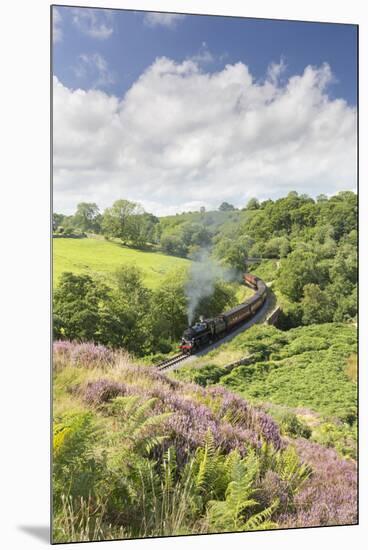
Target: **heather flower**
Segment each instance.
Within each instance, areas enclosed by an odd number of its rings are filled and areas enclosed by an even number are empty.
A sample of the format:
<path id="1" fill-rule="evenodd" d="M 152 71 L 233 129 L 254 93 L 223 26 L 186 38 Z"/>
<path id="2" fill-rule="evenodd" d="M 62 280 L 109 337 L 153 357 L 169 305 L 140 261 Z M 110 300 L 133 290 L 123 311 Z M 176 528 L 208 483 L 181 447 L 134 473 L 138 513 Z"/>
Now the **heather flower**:
<path id="1" fill-rule="evenodd" d="M 88 404 L 95 405 L 100 405 L 109 401 L 113 399 L 118 396 L 122 396 L 128 394 L 127 389 L 125 385 L 111 380 L 99 379 L 99 380 L 88 382 L 82 391 L 83 398 Z"/>
<path id="2" fill-rule="evenodd" d="M 279 449 L 283 446 L 279 428 L 275 421 L 265 413 L 252 407 L 246 400 L 230 392 L 223 387 L 219 386 L 207 389 L 208 393 L 215 398 L 222 397 L 222 402 L 218 412 L 218 417 L 228 421 L 232 424 L 240 428 L 249 429 L 258 434 L 259 440 L 264 439 L 269 443 L 272 443 L 275 448 Z"/>
<path id="3" fill-rule="evenodd" d="M 295 442 L 298 453 L 302 460 L 310 464 L 313 469 L 313 474 L 294 499 L 295 512 L 282 515 L 279 519 L 280 527 L 301 527 L 327 525 L 336 525 L 355 524 L 357 520 L 357 467 L 354 461 L 341 459 L 334 450 L 323 447 L 306 439 L 299 439 Z"/>
<path id="4" fill-rule="evenodd" d="M 256 498 L 260 505 L 264 508 L 271 506 L 273 502 L 277 499 L 279 503 L 278 511 L 285 511 L 292 500 L 292 494 L 290 494 L 290 488 L 287 481 L 281 479 L 277 473 L 269 469 L 265 474 L 264 478 L 260 482 L 258 489 L 257 487 Z"/>
<path id="5" fill-rule="evenodd" d="M 101 344 L 95 344 L 91 342 L 82 343 L 58 340 L 53 343 L 53 350 L 54 364 L 56 368 L 65 366 L 69 364 L 75 366 L 82 366 L 86 368 L 106 367 L 112 364 L 114 359 L 114 352 Z"/>

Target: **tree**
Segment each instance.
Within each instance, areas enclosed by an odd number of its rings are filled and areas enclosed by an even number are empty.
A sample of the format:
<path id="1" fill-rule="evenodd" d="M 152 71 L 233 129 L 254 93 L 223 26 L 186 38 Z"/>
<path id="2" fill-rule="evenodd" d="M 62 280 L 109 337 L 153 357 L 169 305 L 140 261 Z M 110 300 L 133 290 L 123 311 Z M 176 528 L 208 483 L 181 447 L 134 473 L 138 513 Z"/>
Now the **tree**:
<path id="1" fill-rule="evenodd" d="M 142 272 L 135 266 L 122 266 L 115 273 L 115 280 L 116 286 L 111 294 L 111 300 L 108 306 L 109 318 L 109 322 L 114 318 L 117 331 L 115 330 L 117 338 L 120 338 L 120 345 L 133 352 L 139 355 L 149 352 L 153 343 L 150 314 L 151 306 L 151 292 L 144 286 Z"/>
<path id="2" fill-rule="evenodd" d="M 139 226 L 138 238 L 134 241 L 138 244 L 154 243 L 157 242 L 157 238 L 156 229 L 159 223 L 159 219 L 151 213 L 146 213 L 138 215 L 136 220 Z"/>
<path id="3" fill-rule="evenodd" d="M 320 194 L 316 197 L 317 203 L 325 202 L 328 201 L 328 197 L 324 194 Z"/>
<path id="4" fill-rule="evenodd" d="M 222 202 L 220 206 L 219 207 L 219 211 L 234 211 L 235 209 L 235 207 L 231 204 L 227 202 Z"/>
<path id="5" fill-rule="evenodd" d="M 297 249 L 288 255 L 281 263 L 281 267 L 278 274 L 277 285 L 283 294 L 293 301 L 299 302 L 303 296 L 303 289 L 305 285 L 312 283 L 318 284 L 322 275 L 319 268 L 317 255 L 309 250 Z"/>
<path id="6" fill-rule="evenodd" d="M 260 208 L 260 204 L 257 198 L 251 198 L 248 202 L 246 206 L 246 209 L 249 210 L 256 210 Z"/>
<path id="7" fill-rule="evenodd" d="M 221 280 L 215 281 L 213 292 L 210 296 L 206 296 L 200 300 L 194 314 L 194 319 L 196 319 L 200 316 L 207 318 L 213 317 L 234 306 L 237 304 L 236 293 L 234 286 Z"/>
<path id="8" fill-rule="evenodd" d="M 139 221 L 139 216 L 144 214 L 144 209 L 137 203 L 122 199 L 114 202 L 113 206 L 104 210 L 102 225 L 103 233 L 108 236 L 118 238 L 124 242 L 131 241 L 134 243 L 139 241 L 139 234 L 140 230 Z"/>
<path id="9" fill-rule="evenodd" d="M 168 275 L 158 289 L 153 292 L 151 314 L 153 322 L 153 330 L 157 341 L 167 339 L 175 341 L 180 337 L 184 329 L 187 325 L 187 305 L 184 290 L 185 273 L 180 269 Z"/>
<path id="10" fill-rule="evenodd" d="M 75 226 L 83 231 L 99 232 L 100 228 L 101 216 L 99 212 L 99 209 L 96 203 L 91 203 L 83 202 L 78 204 L 76 212 L 74 216 L 74 220 Z"/>
<path id="11" fill-rule="evenodd" d="M 161 249 L 167 254 L 181 257 L 185 257 L 187 253 L 187 248 L 184 243 L 181 235 L 171 234 L 167 233 L 163 233 L 160 241 Z"/>
<path id="12" fill-rule="evenodd" d="M 289 242 L 287 237 L 274 237 L 267 242 L 264 248 L 264 255 L 267 257 L 277 258 L 280 257 L 286 257 L 290 250 Z"/>
<path id="13" fill-rule="evenodd" d="M 92 277 L 86 274 L 77 275 L 69 272 L 64 272 L 61 276 L 59 284 L 54 294 L 54 307 L 53 311 L 55 320 L 54 327 L 54 334 L 55 338 L 61 338 L 74 339 L 88 341 L 101 341 L 100 326 L 100 313 L 101 305 L 108 300 L 108 288 L 104 283 L 95 281 Z"/>
<path id="14" fill-rule="evenodd" d="M 224 237 L 218 240 L 215 247 L 215 253 L 216 257 L 222 260 L 227 264 L 240 271 L 244 271 L 245 262 L 248 256 L 248 251 L 253 245 L 253 240 L 246 236 L 242 236 L 235 238 Z"/>
<path id="15" fill-rule="evenodd" d="M 144 285 L 142 271 L 134 265 L 131 266 L 125 265 L 116 270 L 115 275 L 115 279 L 117 287 L 117 290 L 122 300 L 125 300 L 127 304 L 137 310 L 142 308 L 143 314 L 147 313 L 149 298 L 149 290 Z"/>
<path id="16" fill-rule="evenodd" d="M 304 296 L 301 303 L 303 312 L 302 317 L 303 324 L 311 324 L 331 322 L 333 317 L 333 306 L 325 292 L 321 290 L 317 284 L 308 284 L 304 286 L 303 291 Z"/>
<path id="17" fill-rule="evenodd" d="M 52 226 L 54 232 L 57 231 L 60 226 L 62 226 L 65 216 L 63 214 L 53 213 Z"/>
<path id="18" fill-rule="evenodd" d="M 186 246 L 197 245 L 203 247 L 205 247 L 209 245 L 211 241 L 211 236 L 207 228 L 203 224 L 186 222 L 180 226 L 181 237 Z"/>

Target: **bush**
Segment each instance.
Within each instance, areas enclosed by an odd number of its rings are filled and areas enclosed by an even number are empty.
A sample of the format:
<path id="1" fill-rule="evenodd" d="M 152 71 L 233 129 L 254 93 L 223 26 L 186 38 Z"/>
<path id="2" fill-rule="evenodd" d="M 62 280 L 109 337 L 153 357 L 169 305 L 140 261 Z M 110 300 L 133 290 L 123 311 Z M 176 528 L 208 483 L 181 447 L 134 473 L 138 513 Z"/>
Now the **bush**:
<path id="1" fill-rule="evenodd" d="M 287 435 L 294 438 L 298 437 L 302 437 L 307 439 L 311 437 L 312 431 L 309 426 L 304 423 L 294 414 L 290 412 L 284 412 L 278 419 L 282 435 Z"/>

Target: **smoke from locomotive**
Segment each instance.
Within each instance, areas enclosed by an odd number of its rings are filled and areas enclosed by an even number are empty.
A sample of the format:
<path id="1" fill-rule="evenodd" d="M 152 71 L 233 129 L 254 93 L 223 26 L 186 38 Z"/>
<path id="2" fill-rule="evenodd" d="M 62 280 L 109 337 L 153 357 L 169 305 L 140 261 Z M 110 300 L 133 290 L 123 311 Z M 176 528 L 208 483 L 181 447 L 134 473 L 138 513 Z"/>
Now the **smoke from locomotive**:
<path id="1" fill-rule="evenodd" d="M 223 267 L 211 258 L 207 249 L 203 249 L 196 257 L 190 268 L 189 277 L 184 289 L 187 302 L 187 306 L 188 326 L 192 325 L 197 307 L 202 299 L 211 296 L 214 291 L 215 285 L 218 280 L 233 281 L 239 279 L 236 273 L 233 269 Z"/>
<path id="2" fill-rule="evenodd" d="M 264 282 L 260 279 L 252 274 L 247 273 L 243 275 L 244 282 L 256 290 L 254 295 L 235 307 L 213 318 L 206 319 L 189 326 L 184 332 L 181 341 L 180 348 L 183 353 L 188 354 L 192 354 L 200 348 L 213 342 L 221 338 L 227 333 L 246 320 L 254 316 L 264 303 L 267 295 L 267 288 Z"/>

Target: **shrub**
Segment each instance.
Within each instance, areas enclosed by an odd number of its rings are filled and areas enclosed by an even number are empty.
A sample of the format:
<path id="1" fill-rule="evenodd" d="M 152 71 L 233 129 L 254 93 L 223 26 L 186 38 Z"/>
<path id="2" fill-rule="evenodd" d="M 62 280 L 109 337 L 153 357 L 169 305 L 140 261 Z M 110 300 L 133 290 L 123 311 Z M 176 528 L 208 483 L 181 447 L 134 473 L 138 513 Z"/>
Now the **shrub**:
<path id="1" fill-rule="evenodd" d="M 84 399 L 88 404 L 93 405 L 100 405 L 108 402 L 118 396 L 123 396 L 127 394 L 127 389 L 125 385 L 121 383 L 110 380 L 104 379 L 100 379 L 92 382 L 88 382 L 83 390 L 83 395 Z"/>
<path id="2" fill-rule="evenodd" d="M 100 344 L 97 344 L 90 342 L 79 343 L 74 341 L 62 340 L 56 340 L 53 344 L 53 350 L 54 368 L 61 368 L 66 365 L 81 366 L 91 369 L 96 368 L 104 368 L 111 366 L 116 356 L 110 349 Z"/>
<path id="3" fill-rule="evenodd" d="M 290 412 L 284 412 L 278 419 L 280 428 L 283 435 L 287 435 L 294 438 L 299 437 L 310 438 L 312 431 L 309 426 L 304 423 L 294 414 Z"/>
<path id="4" fill-rule="evenodd" d="M 341 460 L 333 449 L 328 449 L 304 439 L 295 441 L 297 451 L 301 458 L 311 464 L 313 473 L 308 481 L 296 496 L 294 500 L 295 510 L 280 516 L 279 521 L 281 527 L 305 527 L 310 526 L 355 524 L 357 520 L 357 470 L 355 461 Z"/>
<path id="5" fill-rule="evenodd" d="M 103 458 L 97 459 L 93 454 L 92 449 L 100 434 L 94 418 L 91 412 L 70 412 L 55 420 L 53 431 L 53 495 L 55 510 L 59 510 L 62 504 L 62 496 L 69 497 L 82 497 L 86 498 L 94 495 L 98 482 L 102 479 L 105 465 Z"/>

